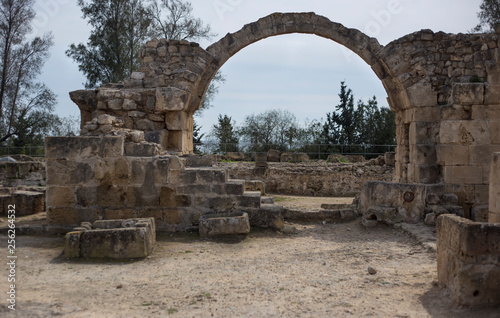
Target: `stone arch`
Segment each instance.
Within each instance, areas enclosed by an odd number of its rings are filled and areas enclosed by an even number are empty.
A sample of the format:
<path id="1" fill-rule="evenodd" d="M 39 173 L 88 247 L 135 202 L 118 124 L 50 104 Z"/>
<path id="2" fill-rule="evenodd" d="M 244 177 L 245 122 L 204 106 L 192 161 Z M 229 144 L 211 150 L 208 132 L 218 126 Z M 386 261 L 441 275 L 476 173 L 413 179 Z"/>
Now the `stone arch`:
<path id="1" fill-rule="evenodd" d="M 197 111 L 212 79 L 220 68 L 233 56 L 245 47 L 268 37 L 296 33 L 316 35 L 336 42 L 351 50 L 367 63 L 382 82 L 388 95 L 390 108 L 395 111 L 400 108 L 406 97 L 401 95 L 396 78 L 392 76 L 389 69 L 383 61 L 379 54 L 385 46 L 380 45 L 377 39 L 368 36 L 359 30 L 347 28 L 341 24 L 333 22 L 327 18 L 311 12 L 309 13 L 274 13 L 255 22 L 246 25 L 240 30 L 234 33 L 229 33 L 217 42 L 207 48 L 208 53 L 214 58 L 202 75 L 188 106 L 188 112 L 192 114 Z"/>

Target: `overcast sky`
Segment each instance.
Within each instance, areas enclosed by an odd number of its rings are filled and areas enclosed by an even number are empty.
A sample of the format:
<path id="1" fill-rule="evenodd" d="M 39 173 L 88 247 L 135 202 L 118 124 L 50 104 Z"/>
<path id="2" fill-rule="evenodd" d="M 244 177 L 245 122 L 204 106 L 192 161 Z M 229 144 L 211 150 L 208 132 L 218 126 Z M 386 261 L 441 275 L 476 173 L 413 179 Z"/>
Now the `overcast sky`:
<path id="1" fill-rule="evenodd" d="M 214 107 L 195 119 L 206 133 L 216 121 L 219 114 L 228 114 L 239 125 L 243 123 L 245 116 L 271 109 L 285 109 L 290 111 L 301 121 L 324 118 L 337 105 L 340 82 L 344 80 L 353 91 L 355 98 L 367 101 L 371 96 L 376 96 L 380 106 L 388 106 L 386 100 L 387 96 L 381 83 L 368 65 L 353 53 L 335 42 L 312 35 L 285 35 L 266 39 L 249 46 L 232 57 L 221 69 L 227 80 L 213 102 Z M 350 28 L 355 28 L 377 39 L 383 45 L 410 33 L 424 29 L 454 33 L 465 33 L 478 23 L 477 14 L 481 0 L 337 0 L 333 1 L 317 0 L 192 0 L 194 15 L 210 25 L 217 36 L 210 41 L 201 41 L 201 46 L 205 48 L 228 33 L 240 30 L 244 25 L 275 12 L 314 12 Z M 79 115 L 78 107 L 69 100 L 68 92 L 83 89 L 85 80 L 78 68 L 64 53 L 71 43 L 86 43 L 90 30 L 75 0 L 37 0 L 35 6 L 37 17 L 35 24 L 35 34 L 39 35 L 49 31 L 53 32 L 55 44 L 40 79 L 58 95 L 57 114 L 62 116 Z"/>

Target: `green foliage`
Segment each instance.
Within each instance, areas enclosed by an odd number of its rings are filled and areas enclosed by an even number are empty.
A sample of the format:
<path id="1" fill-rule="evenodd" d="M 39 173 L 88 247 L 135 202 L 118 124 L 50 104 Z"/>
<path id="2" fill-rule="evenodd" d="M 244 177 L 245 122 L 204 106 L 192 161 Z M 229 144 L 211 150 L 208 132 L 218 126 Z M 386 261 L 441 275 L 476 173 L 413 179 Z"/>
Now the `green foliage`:
<path id="1" fill-rule="evenodd" d="M 343 147 L 344 153 L 353 153 L 360 152 L 363 150 L 349 145 L 390 145 L 396 143 L 395 136 L 396 126 L 394 113 L 388 108 L 379 108 L 376 97 L 369 99 L 366 105 L 361 99 L 354 108 L 354 98 L 351 89 L 348 89 L 345 82 L 341 82 L 340 99 L 340 103 L 335 107 L 335 111 L 327 113 L 327 119 L 323 126 L 323 131 L 318 140 L 319 143 L 324 143 L 329 145 L 324 152 L 330 153 L 339 151 L 338 145 L 346 145 L 350 147 Z"/>
<path id="2" fill-rule="evenodd" d="M 477 14 L 480 21 L 478 25 L 470 31 L 475 32 L 486 32 L 493 33 L 494 31 L 495 25 L 500 24 L 500 0 L 483 0 L 480 6 L 481 11 Z"/>
<path id="3" fill-rule="evenodd" d="M 232 120 L 232 118 L 226 115 L 219 115 L 217 124 L 213 126 L 212 130 L 212 134 L 215 138 L 217 142 L 217 148 L 214 150 L 219 153 L 234 152 L 239 152 L 238 142 L 239 143 L 238 133 L 235 129 Z"/>
<path id="4" fill-rule="evenodd" d="M 79 64 L 79 69 L 87 76 L 86 88 L 93 88 L 105 82 L 119 82 L 130 76 L 132 72 L 136 70 L 139 65 L 139 53 L 143 45 L 153 34 L 153 19 L 150 9 L 143 5 L 143 0 L 93 0 L 89 2 L 78 0 L 78 5 L 82 8 L 83 16 L 93 28 L 86 45 L 81 43 L 77 45 L 72 44 L 65 54 Z"/>
<path id="5" fill-rule="evenodd" d="M 193 121 L 193 149 L 194 153 L 199 153 L 199 149 L 197 148 L 197 144 L 201 144 L 202 143 L 202 139 L 204 136 L 204 134 L 201 134 L 200 131 L 202 127 L 197 125 L 196 121 Z"/>
<path id="6" fill-rule="evenodd" d="M 284 151 L 287 147 L 292 145 L 299 140 L 303 133 L 294 115 L 288 111 L 284 110 L 269 110 L 265 112 L 257 115 L 253 114 L 246 117 L 245 122 L 241 128 L 240 133 L 244 140 L 251 145 L 249 151 L 252 152 L 264 152 L 273 149 Z"/>
<path id="7" fill-rule="evenodd" d="M 32 30 L 32 23 L 35 16 L 33 9 L 33 0 L 0 1 L 0 70 L 1 74 L 0 83 L 0 144 L 8 143 L 9 145 L 23 147 L 29 145 L 36 145 L 43 144 L 43 139 L 50 131 L 58 117 L 52 113 L 56 102 L 56 98 L 53 92 L 42 83 L 36 82 L 36 78 L 40 74 L 46 60 L 49 56 L 49 51 L 53 43 L 53 36 L 49 33 L 30 40 L 26 38 Z"/>
<path id="8" fill-rule="evenodd" d="M 93 28 L 86 44 L 71 44 L 65 54 L 78 64 L 80 71 L 87 77 L 86 88 L 94 88 L 104 83 L 114 83 L 122 81 L 130 77 L 131 73 L 137 70 L 140 65 L 140 52 L 145 42 L 155 37 L 170 40 L 188 40 L 195 41 L 203 39 L 210 39 L 213 35 L 210 26 L 203 23 L 199 18 L 195 18 L 192 13 L 192 5 L 188 2 L 179 0 L 78 0 L 78 4 L 81 8 L 84 17 Z M 202 101 L 201 111 L 210 108 L 214 97 L 217 93 L 219 87 L 225 80 L 221 74 L 217 73 L 210 85 Z"/>

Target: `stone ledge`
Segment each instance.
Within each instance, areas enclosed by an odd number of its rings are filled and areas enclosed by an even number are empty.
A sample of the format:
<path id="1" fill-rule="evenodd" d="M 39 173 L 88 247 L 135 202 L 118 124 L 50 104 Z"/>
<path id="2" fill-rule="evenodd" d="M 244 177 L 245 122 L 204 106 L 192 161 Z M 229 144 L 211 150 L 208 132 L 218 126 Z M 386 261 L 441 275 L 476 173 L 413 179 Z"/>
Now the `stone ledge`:
<path id="1" fill-rule="evenodd" d="M 151 254 L 156 242 L 156 238 L 155 223 L 153 218 L 144 218 L 140 219 L 114 220 L 103 220 L 95 221 L 91 230 L 87 230 L 91 224 L 85 222 L 73 231 L 66 234 L 64 252 L 66 258 L 101 258 L 128 259 L 143 258 Z"/>

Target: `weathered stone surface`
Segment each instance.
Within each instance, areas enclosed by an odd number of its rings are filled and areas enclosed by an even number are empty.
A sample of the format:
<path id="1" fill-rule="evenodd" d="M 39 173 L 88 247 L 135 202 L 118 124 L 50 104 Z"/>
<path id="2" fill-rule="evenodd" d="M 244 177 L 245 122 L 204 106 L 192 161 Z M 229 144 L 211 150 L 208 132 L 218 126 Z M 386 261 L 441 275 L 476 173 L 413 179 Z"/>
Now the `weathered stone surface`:
<path id="1" fill-rule="evenodd" d="M 259 175 L 256 174 L 252 163 L 244 162 L 240 163 L 228 162 L 229 163 L 219 162 L 214 165 L 228 169 L 230 179 L 243 179 L 249 181 L 256 180 L 260 180 L 264 182 L 266 187 L 266 193 L 286 194 L 291 195 L 324 196 L 354 196 L 361 191 L 365 182 L 370 181 L 381 180 L 389 182 L 392 181 L 394 174 L 394 168 L 387 166 L 371 166 L 356 164 L 338 164 L 313 161 L 309 162 L 297 164 L 289 163 L 270 163 L 266 173 Z M 254 191 L 257 189 L 248 189 Z"/>
<path id="2" fill-rule="evenodd" d="M 181 89 L 173 87 L 156 88 L 156 98 L 155 111 L 158 112 L 177 111 L 181 111 L 185 110 L 187 99 L 188 101 L 188 93 Z"/>
<path id="3" fill-rule="evenodd" d="M 156 239 L 155 223 L 153 218 L 142 218 L 137 219 L 98 221 L 93 224 L 93 229 L 80 232 L 71 232 L 66 235 L 65 240 L 65 257 L 70 258 L 80 257 L 87 258 L 103 258 L 126 259 L 143 258 L 149 255 L 153 250 Z"/>
<path id="4" fill-rule="evenodd" d="M 280 162 L 280 151 L 276 150 L 269 150 L 267 153 L 267 161 L 270 162 Z"/>
<path id="5" fill-rule="evenodd" d="M 498 293 L 498 285 L 500 281 L 500 247 L 498 243 L 500 238 L 500 224 L 493 224 L 477 223 L 457 216 L 442 215 L 437 220 L 438 279 L 440 286 L 449 290 L 451 298 L 460 305 L 473 306 L 496 306 L 500 304 L 500 293 Z"/>
<path id="6" fill-rule="evenodd" d="M 238 152 L 227 152 L 225 156 L 226 156 L 227 160 L 232 161 L 244 161 L 246 158 L 244 153 Z"/>
<path id="7" fill-rule="evenodd" d="M 490 181 L 489 192 L 489 223 L 500 223 L 500 153 L 494 153 L 491 161 L 491 165 L 489 181 Z"/>
<path id="8" fill-rule="evenodd" d="M 199 231 L 201 237 L 214 237 L 228 235 L 235 235 L 248 234 L 250 231 L 250 225 L 248 215 L 247 213 L 239 212 L 241 213 L 235 212 L 236 213 L 218 214 L 206 214 L 201 217 L 199 221 Z"/>
<path id="9" fill-rule="evenodd" d="M 245 182 L 245 191 L 257 191 L 261 193 L 263 196 L 266 192 L 266 187 L 264 182 L 263 181 L 255 180 L 248 180 L 246 181 Z"/>

